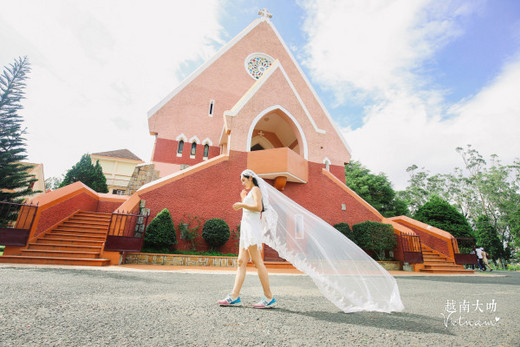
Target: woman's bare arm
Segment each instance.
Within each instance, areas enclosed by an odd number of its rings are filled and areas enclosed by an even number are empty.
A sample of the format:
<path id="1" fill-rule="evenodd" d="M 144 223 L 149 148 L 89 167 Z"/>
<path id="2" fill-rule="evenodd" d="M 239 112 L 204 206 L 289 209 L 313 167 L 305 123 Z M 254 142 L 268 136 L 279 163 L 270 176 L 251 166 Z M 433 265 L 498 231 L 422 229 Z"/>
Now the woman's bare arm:
<path id="1" fill-rule="evenodd" d="M 243 208 L 253 212 L 261 212 L 262 210 L 262 198 L 260 189 L 257 187 L 253 187 L 252 190 L 254 205 L 250 205 L 240 202 L 239 204 L 238 202 L 233 205 L 233 208 L 236 210 Z"/>

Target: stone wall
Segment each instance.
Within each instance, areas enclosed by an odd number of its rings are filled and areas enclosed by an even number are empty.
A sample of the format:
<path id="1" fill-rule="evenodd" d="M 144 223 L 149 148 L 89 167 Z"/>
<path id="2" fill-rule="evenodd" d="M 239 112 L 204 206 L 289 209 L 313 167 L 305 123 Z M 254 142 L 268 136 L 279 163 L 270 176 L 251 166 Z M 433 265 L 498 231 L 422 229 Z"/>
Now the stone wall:
<path id="1" fill-rule="evenodd" d="M 237 257 L 213 256 L 190 255 L 174 254 L 163 254 L 141 253 L 130 253 L 126 255 L 125 264 L 136 264 L 159 265 L 195 266 L 204 266 L 227 267 L 237 267 Z"/>
<path id="2" fill-rule="evenodd" d="M 124 195 L 132 195 L 142 186 L 159 178 L 159 171 L 155 169 L 154 164 L 143 164 L 135 167 L 134 171 L 130 180 L 127 188 Z"/>

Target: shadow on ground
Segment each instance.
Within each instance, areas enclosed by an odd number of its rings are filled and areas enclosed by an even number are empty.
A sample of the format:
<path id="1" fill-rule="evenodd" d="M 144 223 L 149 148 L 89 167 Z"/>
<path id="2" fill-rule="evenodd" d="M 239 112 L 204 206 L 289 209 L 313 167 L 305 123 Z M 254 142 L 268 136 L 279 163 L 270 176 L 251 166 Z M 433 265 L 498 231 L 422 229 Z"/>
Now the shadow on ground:
<path id="1" fill-rule="evenodd" d="M 492 274 L 500 275 L 500 277 L 496 277 L 474 276 L 422 276 L 398 277 L 401 279 L 423 281 L 448 282 L 451 283 L 483 284 L 487 284 L 516 285 L 520 285 L 520 273 L 516 272 L 497 272 L 493 271 Z"/>
<path id="2" fill-rule="evenodd" d="M 446 335 L 454 335 L 446 329 L 444 329 L 442 319 L 436 319 L 426 316 L 402 312 L 392 313 L 366 312 L 348 313 L 339 312 L 335 313 L 323 311 L 314 311 L 304 312 L 294 311 L 282 308 L 275 309 L 285 314 L 295 314 L 304 316 L 327 322 L 340 323 L 396 330 L 412 332 L 434 333 Z"/>

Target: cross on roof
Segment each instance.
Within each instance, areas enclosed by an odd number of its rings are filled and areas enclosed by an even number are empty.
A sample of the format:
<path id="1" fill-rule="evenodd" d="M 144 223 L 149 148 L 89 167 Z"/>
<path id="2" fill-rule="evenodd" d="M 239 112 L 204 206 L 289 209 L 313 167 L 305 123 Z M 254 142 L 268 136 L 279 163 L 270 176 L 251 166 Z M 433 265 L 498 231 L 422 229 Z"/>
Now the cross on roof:
<path id="1" fill-rule="evenodd" d="M 265 8 L 264 9 L 260 9 L 258 12 L 258 16 L 259 15 L 265 18 L 272 18 L 272 14 Z"/>

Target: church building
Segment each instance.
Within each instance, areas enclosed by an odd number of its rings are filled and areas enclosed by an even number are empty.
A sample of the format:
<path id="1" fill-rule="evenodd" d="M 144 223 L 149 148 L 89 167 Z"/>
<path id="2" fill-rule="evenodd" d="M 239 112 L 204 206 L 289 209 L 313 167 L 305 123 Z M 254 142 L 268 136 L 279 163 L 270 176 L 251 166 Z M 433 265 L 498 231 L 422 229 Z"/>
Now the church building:
<path id="1" fill-rule="evenodd" d="M 238 253 L 238 233 L 242 212 L 233 210 L 232 205 L 240 200 L 241 185 L 240 174 L 244 169 L 251 169 L 297 203 L 330 224 L 347 223 L 351 226 L 364 221 L 373 221 L 392 224 L 398 241 L 393 257 L 402 263 L 414 263 L 414 271 L 463 272 L 457 241 L 448 233 L 406 217 L 386 218 L 345 185 L 345 166 L 351 159 L 350 148 L 311 84 L 270 19 L 270 13 L 264 9 L 259 12 L 260 16 L 195 71 L 148 113 L 149 133 L 156 138 L 150 163 L 142 167 L 140 175 L 152 181 L 140 187 L 130 188 L 131 196 L 99 194 L 79 182 L 39 196 L 25 211 L 34 211 L 34 219 L 24 231 L 25 238 L 8 230 L 0 230 L 0 241 L 8 245 L 0 262 L 42 262 L 62 264 L 117 264 L 121 258 L 121 252 L 132 248 L 114 245 L 116 239 L 119 245 L 135 241 L 134 228 L 124 235 L 115 233 L 116 228 L 133 224 L 125 220 L 145 208 L 150 210 L 150 220 L 164 209 L 168 209 L 176 226 L 195 217 L 204 220 L 219 218 L 226 221 L 234 235 L 220 250 L 224 253 Z M 281 261 L 275 251 L 266 246 L 262 255 L 266 261 Z M 185 250 L 193 247 L 190 242 L 181 238 L 181 233 L 177 230 L 178 249 Z M 200 235 L 196 241 L 199 251 L 208 247 Z"/>
<path id="2" fill-rule="evenodd" d="M 206 218 L 222 218 L 233 228 L 240 224 L 241 214 L 230 207 L 240 199 L 240 173 L 248 167 L 305 208 L 332 224 L 345 222 L 351 225 L 368 220 L 381 221 L 383 217 L 373 208 L 362 200 L 345 185 L 345 166 L 351 158 L 349 146 L 299 65 L 273 24 L 267 11 L 262 9 L 261 15 L 194 72 L 148 113 L 149 132 L 155 139 L 152 161 L 162 178 L 146 185 L 136 192 L 151 210 L 153 215 L 165 208 L 169 209 L 174 219 L 184 214 Z"/>

